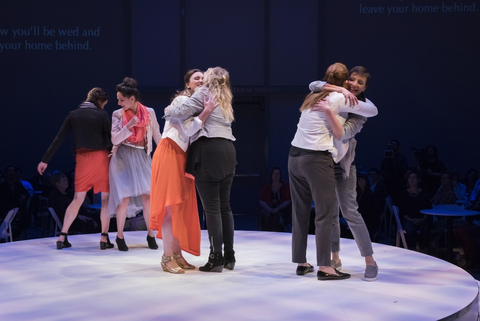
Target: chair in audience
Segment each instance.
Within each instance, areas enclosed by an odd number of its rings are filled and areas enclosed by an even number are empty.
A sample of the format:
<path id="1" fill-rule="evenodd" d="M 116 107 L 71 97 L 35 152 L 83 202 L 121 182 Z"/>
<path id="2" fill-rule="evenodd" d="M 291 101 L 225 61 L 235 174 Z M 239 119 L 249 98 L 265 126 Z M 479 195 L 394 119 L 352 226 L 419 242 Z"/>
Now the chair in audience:
<path id="1" fill-rule="evenodd" d="M 63 225 L 59 218 L 58 217 L 55 211 L 52 207 L 49 207 L 48 209 L 53 218 L 55 223 L 54 236 L 57 236 L 61 231 L 63 227 Z"/>
<path id="2" fill-rule="evenodd" d="M 395 215 L 395 218 L 397 226 L 396 245 L 398 247 L 400 247 L 400 241 L 401 239 L 404 248 L 407 249 L 408 249 L 407 243 L 405 237 L 405 230 L 403 230 L 399 216 L 399 211 L 397 206 L 392 206 L 394 217 Z"/>
<path id="3" fill-rule="evenodd" d="M 4 239 L 7 243 L 9 238 L 11 243 L 12 241 L 13 243 L 13 236 L 11 223 L 12 223 L 19 209 L 20 208 L 12 208 L 7 214 L 4 221 L 2 223 L 0 227 L 0 239 Z"/>

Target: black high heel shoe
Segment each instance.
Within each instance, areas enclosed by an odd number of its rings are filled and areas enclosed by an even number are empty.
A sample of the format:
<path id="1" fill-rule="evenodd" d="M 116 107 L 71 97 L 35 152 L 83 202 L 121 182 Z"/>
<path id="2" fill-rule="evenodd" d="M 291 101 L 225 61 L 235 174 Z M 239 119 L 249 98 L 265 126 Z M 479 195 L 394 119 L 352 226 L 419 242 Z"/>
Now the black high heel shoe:
<path id="1" fill-rule="evenodd" d="M 231 270 L 233 270 L 235 265 L 236 261 L 234 254 L 235 253 L 232 249 L 232 251 L 225 251 L 224 260 L 224 268 Z"/>
<path id="2" fill-rule="evenodd" d="M 104 242 L 100 241 L 100 248 L 101 250 L 105 250 L 109 248 L 113 248 L 115 246 L 110 242 L 109 238 L 108 233 L 101 233 L 101 236 L 105 236 L 107 238 L 107 242 Z"/>
<path id="3" fill-rule="evenodd" d="M 119 251 L 128 251 L 129 249 L 125 242 L 124 238 L 122 239 L 120 239 L 117 235 L 116 240 L 117 246 Z"/>
<path id="4" fill-rule="evenodd" d="M 154 250 L 158 249 L 158 246 L 156 242 L 155 237 L 152 237 L 148 235 L 147 234 L 147 238 L 146 238 L 148 245 L 149 248 Z"/>
<path id="5" fill-rule="evenodd" d="M 63 236 L 65 237 L 63 242 L 57 240 L 56 244 L 57 250 L 63 249 L 64 248 L 68 248 L 72 246 L 68 241 L 67 234 L 67 233 L 60 232 L 59 235 Z"/>

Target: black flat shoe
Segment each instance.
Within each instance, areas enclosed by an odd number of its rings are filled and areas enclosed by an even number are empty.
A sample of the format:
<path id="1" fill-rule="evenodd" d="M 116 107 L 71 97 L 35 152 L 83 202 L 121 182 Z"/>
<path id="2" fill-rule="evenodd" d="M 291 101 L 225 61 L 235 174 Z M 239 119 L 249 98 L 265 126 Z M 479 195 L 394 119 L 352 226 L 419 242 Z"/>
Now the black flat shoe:
<path id="1" fill-rule="evenodd" d="M 128 251 L 129 249 L 127 245 L 126 244 L 124 239 L 119 239 L 121 238 L 116 237 L 116 241 L 117 245 L 119 251 Z"/>
<path id="2" fill-rule="evenodd" d="M 305 274 L 314 272 L 314 267 L 309 264 L 309 266 L 297 266 L 296 273 L 298 275 L 305 275 Z"/>
<path id="3" fill-rule="evenodd" d="M 343 273 L 339 271 L 336 269 L 334 269 L 336 273 L 337 274 L 330 274 L 319 270 L 317 273 L 317 279 L 320 280 L 339 280 L 346 279 L 350 278 L 351 275 L 347 273 Z"/>
<path id="4" fill-rule="evenodd" d="M 64 248 L 68 248 L 72 246 L 68 241 L 67 234 L 67 233 L 60 232 L 59 235 L 61 235 L 65 237 L 63 243 L 62 241 L 58 241 L 56 242 L 56 246 L 57 250 L 63 249 Z"/>
<path id="5" fill-rule="evenodd" d="M 147 234 L 147 238 L 146 238 L 148 245 L 149 248 L 154 250 L 158 249 L 158 246 L 156 242 L 155 237 L 152 237 L 148 235 Z"/>

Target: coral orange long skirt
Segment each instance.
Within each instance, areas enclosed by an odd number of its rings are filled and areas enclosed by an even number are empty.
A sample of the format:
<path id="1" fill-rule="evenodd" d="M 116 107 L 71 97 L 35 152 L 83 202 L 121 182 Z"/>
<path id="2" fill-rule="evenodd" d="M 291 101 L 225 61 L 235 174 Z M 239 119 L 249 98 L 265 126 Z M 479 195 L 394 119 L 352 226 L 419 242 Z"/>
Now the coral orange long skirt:
<path id="1" fill-rule="evenodd" d="M 155 151 L 152 162 L 151 197 L 151 209 L 150 228 L 157 231 L 157 238 L 162 238 L 161 227 L 166 211 L 166 207 L 170 205 L 172 216 L 173 236 L 179 240 L 181 249 L 191 254 L 198 256 L 200 255 L 200 228 L 194 180 L 185 176 L 186 153 L 170 138 L 162 138 Z"/>

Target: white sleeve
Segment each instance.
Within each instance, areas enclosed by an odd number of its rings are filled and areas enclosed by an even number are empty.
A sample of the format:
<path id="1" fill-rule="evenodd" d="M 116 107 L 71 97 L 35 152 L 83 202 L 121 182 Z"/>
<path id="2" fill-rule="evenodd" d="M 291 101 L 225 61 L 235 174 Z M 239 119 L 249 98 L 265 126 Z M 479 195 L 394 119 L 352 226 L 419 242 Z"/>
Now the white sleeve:
<path id="1" fill-rule="evenodd" d="M 192 117 L 188 119 L 183 123 L 181 125 L 182 130 L 190 137 L 197 133 L 202 127 L 203 125 L 202 121 L 197 117 Z"/>
<path id="2" fill-rule="evenodd" d="M 320 92 L 325 84 L 327 83 L 323 81 L 315 81 L 310 83 L 309 88 L 311 92 Z"/>
<path id="3" fill-rule="evenodd" d="M 372 117 L 378 115 L 378 110 L 374 104 L 369 100 L 365 102 L 359 101 L 358 105 L 351 107 L 345 103 L 345 99 L 342 94 L 337 94 L 334 98 L 340 112 L 346 112 L 355 114 L 366 117 Z M 340 98 L 337 96 L 339 95 L 342 97 Z"/>

